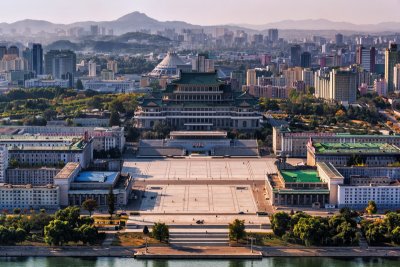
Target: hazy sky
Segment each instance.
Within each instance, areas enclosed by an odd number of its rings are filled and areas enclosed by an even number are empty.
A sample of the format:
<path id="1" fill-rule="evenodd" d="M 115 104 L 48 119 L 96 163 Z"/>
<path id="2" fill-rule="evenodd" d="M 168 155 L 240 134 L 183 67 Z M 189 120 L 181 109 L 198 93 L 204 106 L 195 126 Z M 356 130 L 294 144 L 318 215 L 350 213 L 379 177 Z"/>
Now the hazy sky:
<path id="1" fill-rule="evenodd" d="M 324 18 L 336 21 L 346 21 L 360 24 L 375 23 L 386 21 L 400 21 L 400 0 L 0 0 L 2 2 L 0 6 L 1 11 L 0 22 L 12 22 L 26 18 L 48 20 L 52 22 L 65 23 L 88 20 L 113 20 L 121 16 L 134 11 L 140 11 L 158 20 L 181 20 L 202 25 L 236 23 L 257 24 L 263 24 L 288 19 L 312 19 Z"/>

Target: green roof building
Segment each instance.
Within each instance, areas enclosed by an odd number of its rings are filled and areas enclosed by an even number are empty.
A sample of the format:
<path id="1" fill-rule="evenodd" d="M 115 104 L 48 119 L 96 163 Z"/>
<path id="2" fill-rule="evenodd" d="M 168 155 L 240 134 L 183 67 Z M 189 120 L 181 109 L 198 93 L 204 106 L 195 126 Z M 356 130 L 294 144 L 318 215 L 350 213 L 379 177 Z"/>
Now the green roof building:
<path id="1" fill-rule="evenodd" d="M 144 98 L 135 114 L 135 123 L 138 128 L 146 129 L 150 129 L 157 123 L 161 123 L 166 124 L 172 128 L 177 130 L 204 131 L 233 128 L 247 130 L 255 129 L 260 126 L 259 121 L 262 117 L 258 109 L 258 99 L 250 95 L 246 92 L 234 92 L 229 84 L 219 80 L 216 72 L 206 73 L 185 73 L 181 72 L 179 79 L 175 80 L 168 84 L 166 89 L 160 93 L 154 93 Z"/>
<path id="2" fill-rule="evenodd" d="M 399 161 L 400 159 L 400 148 L 395 145 L 384 143 L 314 143 L 310 141 L 307 147 L 307 164 L 310 166 L 316 166 L 317 162 L 329 162 L 336 166 L 369 166 L 371 167 L 388 166 Z"/>

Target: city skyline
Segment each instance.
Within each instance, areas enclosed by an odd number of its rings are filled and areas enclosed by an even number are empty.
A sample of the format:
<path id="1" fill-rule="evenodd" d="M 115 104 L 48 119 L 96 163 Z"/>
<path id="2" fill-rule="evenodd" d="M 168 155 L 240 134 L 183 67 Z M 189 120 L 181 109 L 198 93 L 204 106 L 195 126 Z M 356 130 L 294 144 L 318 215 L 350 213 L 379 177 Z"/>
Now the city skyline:
<path id="1" fill-rule="evenodd" d="M 119 5 L 105 0 L 87 0 L 83 1 L 73 0 L 67 2 L 43 0 L 34 1 L 24 0 L 2 3 L 2 22 L 10 23 L 26 19 L 44 20 L 56 23 L 66 24 L 81 21 L 107 21 L 114 20 L 128 13 L 135 11 L 142 12 L 153 18 L 162 21 L 183 21 L 194 24 L 203 25 L 234 24 L 246 24 L 259 25 L 287 20 L 319 19 L 323 18 L 333 21 L 340 21 L 358 24 L 375 24 L 383 22 L 400 21 L 397 14 L 400 4 L 400 0 L 391 0 L 379 1 L 379 5 L 367 4 L 362 0 L 347 1 L 343 0 L 318 2 L 314 0 L 303 0 L 300 6 L 299 1 L 287 0 L 277 1 L 250 0 L 246 1 L 246 5 L 225 0 L 217 1 L 205 0 L 200 2 L 191 0 L 182 5 L 181 1 L 175 0 L 161 1 L 151 0 L 144 1 L 134 0 L 118 0 Z M 16 4 L 19 8 L 18 13 L 14 12 Z M 355 9 L 359 15 L 355 16 Z M 369 14 L 363 17 L 362 14 Z M 43 7 L 38 9 L 38 5 Z M 33 15 L 32 10 L 36 11 Z M 63 10 L 62 14 L 59 10 Z M 195 10 L 200 12 L 192 12 Z"/>

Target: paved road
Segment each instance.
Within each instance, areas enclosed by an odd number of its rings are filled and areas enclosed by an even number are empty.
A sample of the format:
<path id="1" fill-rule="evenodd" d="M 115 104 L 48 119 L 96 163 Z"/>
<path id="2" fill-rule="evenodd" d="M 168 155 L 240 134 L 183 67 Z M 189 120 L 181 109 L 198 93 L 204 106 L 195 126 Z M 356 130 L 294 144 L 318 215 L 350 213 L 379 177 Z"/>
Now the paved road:
<path id="1" fill-rule="evenodd" d="M 314 248 L 309 247 L 309 248 L 300 247 L 296 248 L 280 247 L 256 247 L 259 252 L 260 250 L 265 257 L 291 257 L 295 256 L 308 257 L 400 257 L 400 247 L 396 248 L 368 248 L 364 249 L 359 247 L 343 247 L 321 248 L 320 247 Z"/>
<path id="2" fill-rule="evenodd" d="M 400 128 L 400 124 L 398 120 L 397 120 L 395 116 L 392 115 L 386 111 L 382 110 L 380 110 L 379 113 L 384 116 L 387 120 L 392 122 L 394 126 L 396 126 Z"/>

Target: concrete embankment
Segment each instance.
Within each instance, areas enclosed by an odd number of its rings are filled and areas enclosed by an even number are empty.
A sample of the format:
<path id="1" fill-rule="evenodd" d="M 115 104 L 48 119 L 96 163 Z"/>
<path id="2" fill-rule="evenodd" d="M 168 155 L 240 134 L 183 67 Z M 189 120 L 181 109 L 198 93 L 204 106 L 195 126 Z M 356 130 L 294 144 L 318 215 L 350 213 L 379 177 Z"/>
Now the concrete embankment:
<path id="1" fill-rule="evenodd" d="M 0 246 L 0 257 L 133 257 L 135 251 L 133 248 L 123 247 L 88 247 L 76 246 L 61 247 L 19 246 Z"/>
<path id="2" fill-rule="evenodd" d="M 239 247 L 155 247 L 151 246 L 146 254 L 145 248 L 121 247 L 50 247 L 28 246 L 0 246 L 0 257 L 135 257 L 139 259 L 260 259 L 263 257 L 341 257 L 345 258 L 350 257 L 400 257 L 400 247 L 371 247 L 367 248 L 351 247 L 314 248 L 308 247 L 309 248 L 300 247 L 296 248 L 282 247 L 255 247 L 252 254 L 249 248 Z"/>
<path id="3" fill-rule="evenodd" d="M 341 257 L 345 258 L 350 257 L 400 257 L 400 247 L 370 247 L 366 248 L 354 247 L 327 247 L 323 248 L 319 247 L 311 248 L 312 247 L 305 248 L 301 247 L 297 248 L 279 247 L 256 247 L 257 250 L 262 252 L 264 257 Z"/>

